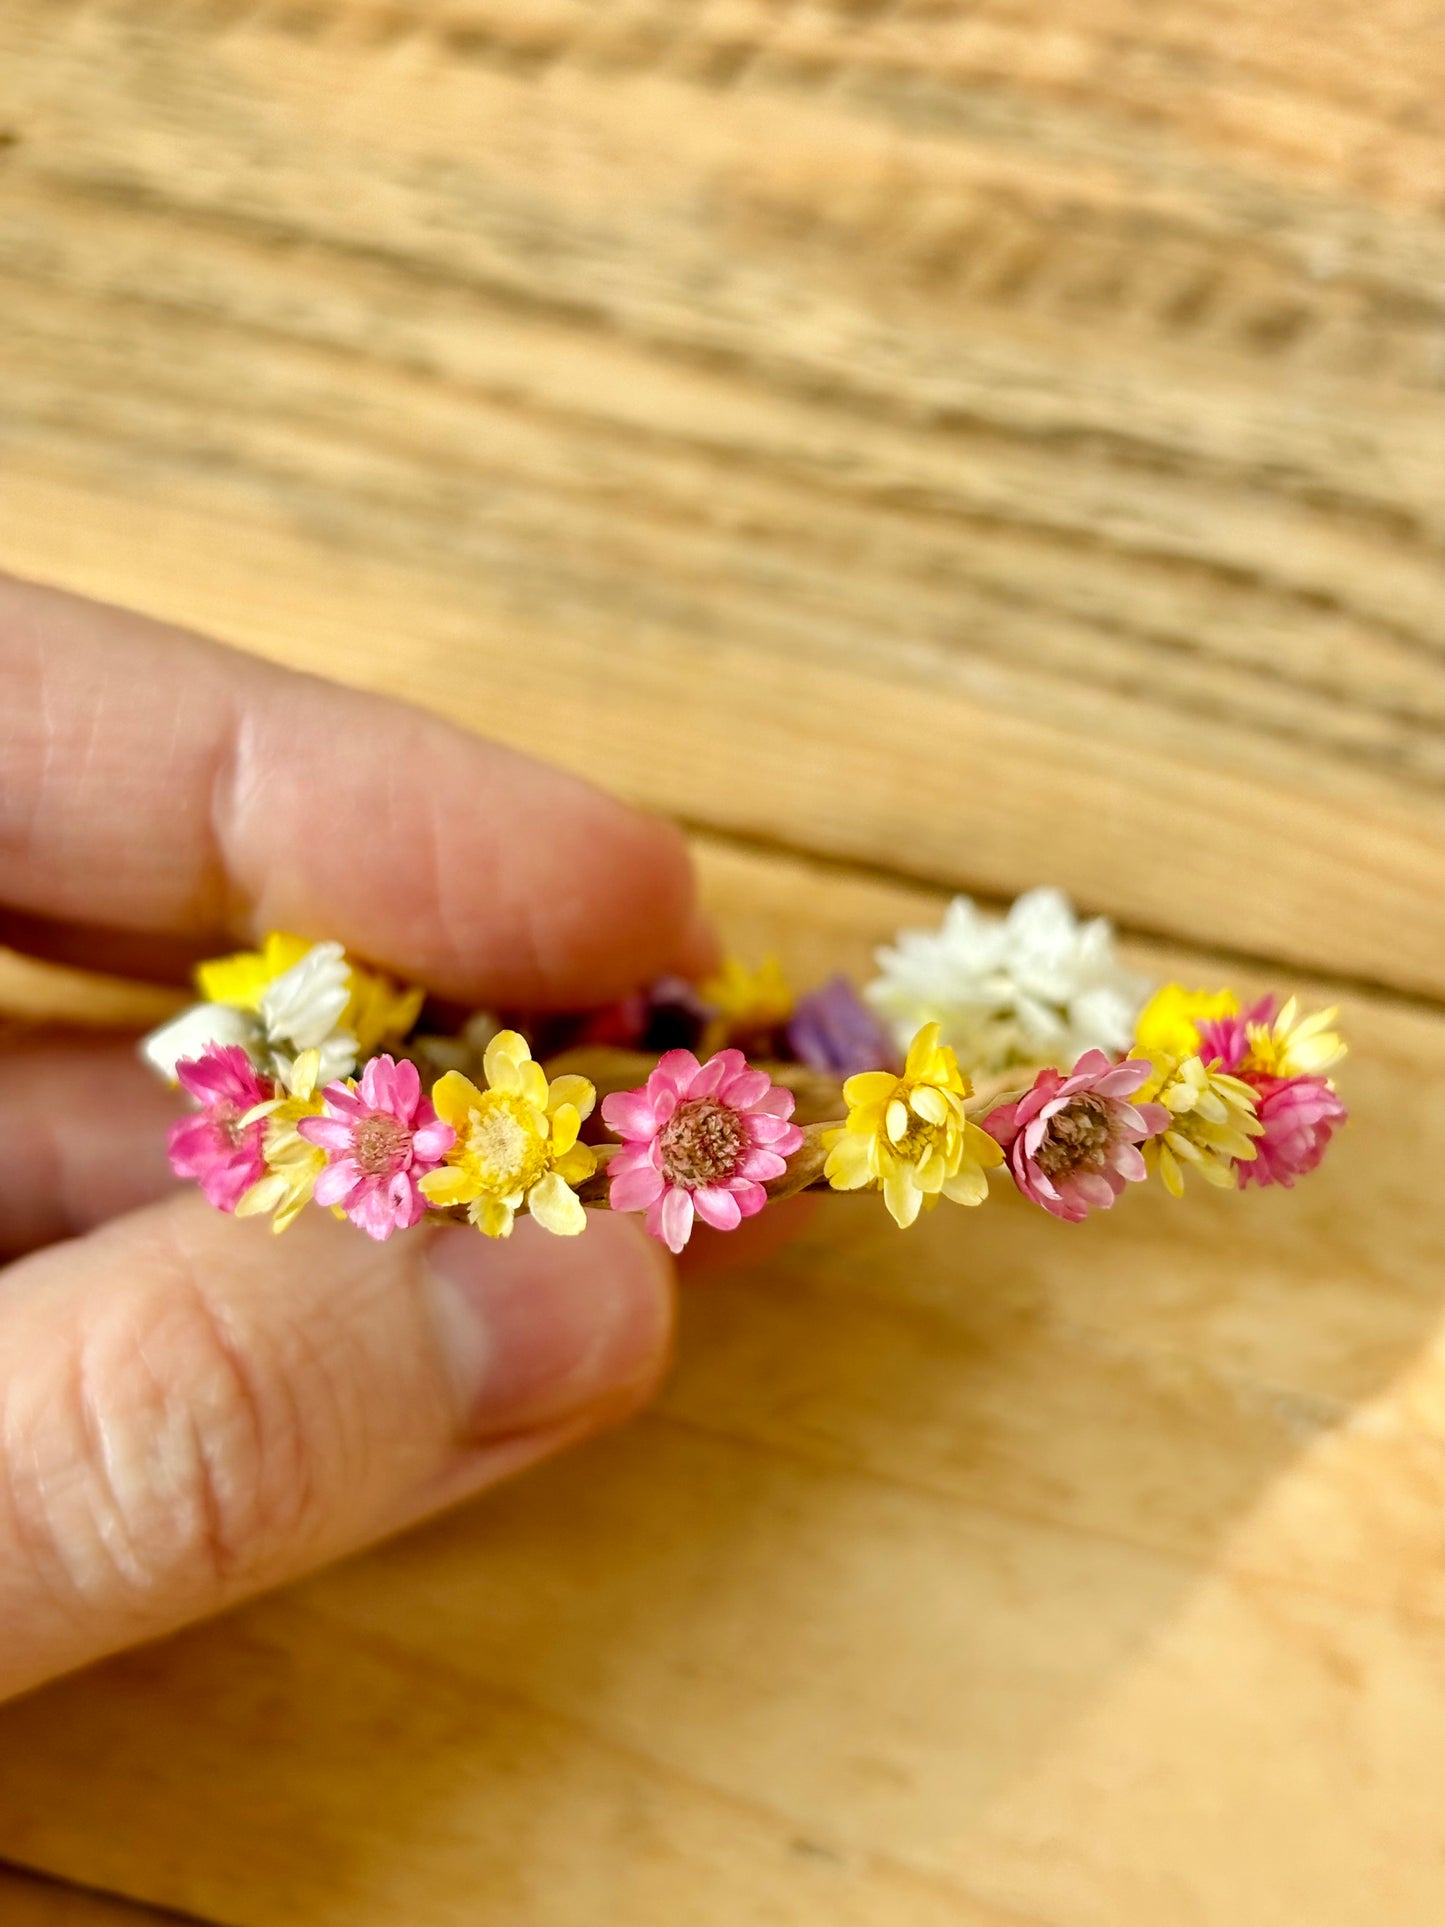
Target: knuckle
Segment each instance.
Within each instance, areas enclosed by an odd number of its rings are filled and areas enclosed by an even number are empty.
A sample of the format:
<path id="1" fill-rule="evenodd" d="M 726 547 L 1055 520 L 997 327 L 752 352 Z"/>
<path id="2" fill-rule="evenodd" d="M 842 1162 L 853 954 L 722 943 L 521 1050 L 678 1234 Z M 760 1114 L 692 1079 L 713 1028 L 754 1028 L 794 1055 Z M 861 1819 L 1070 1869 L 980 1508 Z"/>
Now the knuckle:
<path id="1" fill-rule="evenodd" d="M 132 1598 L 139 1609 L 158 1593 L 204 1606 L 253 1578 L 316 1527 L 316 1458 L 326 1448 L 304 1417 L 308 1407 L 281 1361 L 258 1356 L 251 1339 L 231 1328 L 189 1276 L 170 1275 L 116 1312 L 101 1307 L 54 1347 L 48 1371 L 26 1374 L 23 1388 L 7 1400 L 3 1446 L 10 1505 L 22 1546 L 53 1597 L 107 1606 Z"/>

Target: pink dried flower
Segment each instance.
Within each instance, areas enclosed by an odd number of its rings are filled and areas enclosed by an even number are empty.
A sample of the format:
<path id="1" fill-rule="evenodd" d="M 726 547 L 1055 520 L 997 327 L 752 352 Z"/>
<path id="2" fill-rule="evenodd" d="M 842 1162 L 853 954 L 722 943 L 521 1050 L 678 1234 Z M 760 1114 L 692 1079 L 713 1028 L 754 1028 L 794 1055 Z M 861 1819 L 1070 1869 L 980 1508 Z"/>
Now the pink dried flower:
<path id="1" fill-rule="evenodd" d="M 1256 1158 L 1236 1165 L 1239 1186 L 1293 1185 L 1295 1178 L 1317 1168 L 1334 1132 L 1349 1116 L 1324 1071 L 1344 1050 L 1341 1039 L 1327 1028 L 1336 1013 L 1330 1009 L 1300 1020 L 1293 997 L 1280 1009 L 1269 995 L 1245 1012 L 1199 1025 L 1199 1053 L 1207 1061 L 1217 1058 L 1222 1069 L 1241 1078 L 1254 1092 L 1263 1133 L 1255 1140 Z"/>
<path id="2" fill-rule="evenodd" d="M 313 1196 L 320 1205 L 339 1205 L 349 1218 L 375 1240 L 385 1241 L 394 1229 L 406 1229 L 423 1219 L 428 1203 L 418 1188 L 418 1180 L 439 1165 L 456 1140 L 453 1127 L 440 1121 L 431 1102 L 422 1096 L 419 1073 L 413 1063 L 383 1054 L 367 1062 L 358 1085 L 336 1081 L 323 1090 L 324 1113 L 298 1121 L 298 1134 L 327 1152 L 327 1164 L 316 1179 Z"/>
<path id="3" fill-rule="evenodd" d="M 1138 1144 L 1161 1133 L 1170 1123 L 1169 1113 L 1158 1104 L 1127 1101 L 1154 1073 L 1148 1059 L 1129 1059 L 1117 1064 L 1098 1049 L 1086 1052 L 1067 1074 L 1051 1067 L 1041 1071 L 1031 1088 L 1017 1101 L 999 1107 L 984 1120 L 984 1127 L 1000 1144 L 1019 1190 L 1053 1215 L 1070 1222 L 1082 1221 L 1091 1209 L 1109 1208 L 1128 1182 L 1144 1180 L 1147 1168 Z"/>
<path id="4" fill-rule="evenodd" d="M 1264 1133 L 1254 1140 L 1257 1158 L 1237 1165 L 1240 1188 L 1246 1188 L 1252 1182 L 1262 1186 L 1277 1184 L 1292 1188 L 1295 1178 L 1313 1171 L 1321 1161 L 1334 1129 L 1346 1123 L 1348 1112 L 1326 1078 L 1312 1075 L 1302 1075 L 1287 1079 L 1249 1078 L 1257 1094 L 1257 1111 Z"/>
<path id="5" fill-rule="evenodd" d="M 687 1244 L 695 1215 L 717 1230 L 730 1230 L 762 1209 L 766 1201 L 765 1183 L 784 1174 L 787 1157 L 803 1145 L 803 1132 L 788 1121 L 796 1104 L 793 1093 L 749 1066 L 739 1049 L 722 1049 L 703 1064 L 686 1048 L 667 1051 L 642 1087 L 608 1096 L 601 1105 L 604 1122 L 625 1142 L 609 1164 L 611 1209 L 623 1211 L 646 1210 L 646 1227 L 676 1254 Z"/>
<path id="6" fill-rule="evenodd" d="M 241 1045 L 212 1046 L 196 1058 L 178 1060 L 174 1069 L 180 1085 L 202 1107 L 199 1113 L 179 1120 L 169 1129 L 168 1146 L 171 1167 L 177 1176 L 196 1181 L 209 1203 L 223 1211 L 233 1213 L 239 1200 L 264 1173 L 264 1117 L 243 1125 L 242 1120 L 255 1106 L 271 1101 L 276 1087 L 258 1073 Z"/>
<path id="7" fill-rule="evenodd" d="M 1249 1024 L 1268 1025 L 1275 1015 L 1276 999 L 1267 995 L 1246 1011 L 1239 1011 L 1219 1018 L 1202 1021 L 1198 1024 L 1198 1054 L 1206 1065 L 1213 1065 L 1228 1074 L 1239 1075 L 1250 1052 Z"/>

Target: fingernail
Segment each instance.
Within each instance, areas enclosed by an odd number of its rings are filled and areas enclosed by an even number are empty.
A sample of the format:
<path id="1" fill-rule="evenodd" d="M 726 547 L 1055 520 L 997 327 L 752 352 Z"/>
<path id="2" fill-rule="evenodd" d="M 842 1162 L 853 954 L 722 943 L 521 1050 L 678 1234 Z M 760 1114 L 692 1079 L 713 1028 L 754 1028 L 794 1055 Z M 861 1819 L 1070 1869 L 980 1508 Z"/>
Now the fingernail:
<path id="1" fill-rule="evenodd" d="M 469 1226 L 443 1229 L 431 1241 L 425 1287 L 465 1434 L 474 1440 L 550 1425 L 595 1408 L 642 1396 L 660 1378 L 669 1353 L 672 1319 L 672 1267 L 664 1251 L 633 1221 L 592 1212 L 583 1239 L 558 1238 L 522 1217 L 508 1240 L 491 1240 Z"/>

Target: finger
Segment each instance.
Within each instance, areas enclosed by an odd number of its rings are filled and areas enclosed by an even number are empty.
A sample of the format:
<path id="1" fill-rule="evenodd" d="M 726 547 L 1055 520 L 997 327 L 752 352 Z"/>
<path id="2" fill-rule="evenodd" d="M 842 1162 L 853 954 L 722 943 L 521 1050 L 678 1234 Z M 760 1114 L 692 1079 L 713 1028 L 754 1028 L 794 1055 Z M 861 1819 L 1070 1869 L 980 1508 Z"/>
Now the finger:
<path id="1" fill-rule="evenodd" d="M 0 1260 L 76 1234 L 176 1190 L 167 1155 L 167 1128 L 179 1113 L 178 1101 L 142 1065 L 130 1040 L 40 1034 L 11 1043 L 0 1058 L 0 1143 L 7 1148 L 0 1162 Z"/>
<path id="2" fill-rule="evenodd" d="M 671 1319 L 671 1267 L 633 1222 L 597 1217 L 583 1250 L 526 1222 L 504 1243 L 459 1226 L 373 1244 L 320 1213 L 308 1214 L 281 1240 L 182 1197 L 13 1266 L 0 1291 L 0 1698 L 110 1651 L 201 1617 L 478 1490 L 629 1410 L 654 1387 L 665 1363 Z"/>
<path id="3" fill-rule="evenodd" d="M 0 899 L 27 916 L 223 943 L 274 927 L 330 938 L 447 996 L 517 1005 L 603 1003 L 664 970 L 706 967 L 685 847 L 678 833 L 553 770 L 394 702 L 302 677 L 138 616 L 0 578 Z"/>

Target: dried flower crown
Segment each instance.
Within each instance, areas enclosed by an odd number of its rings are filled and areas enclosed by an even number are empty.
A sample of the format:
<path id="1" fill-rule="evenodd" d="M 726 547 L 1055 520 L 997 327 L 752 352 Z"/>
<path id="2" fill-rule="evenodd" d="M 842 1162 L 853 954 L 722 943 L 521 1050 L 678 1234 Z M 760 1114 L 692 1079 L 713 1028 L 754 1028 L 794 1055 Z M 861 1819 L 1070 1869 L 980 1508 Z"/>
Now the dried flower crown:
<path id="1" fill-rule="evenodd" d="M 679 1252 L 697 1220 L 723 1231 L 803 1188 L 876 1191 L 900 1227 L 942 1200 L 981 1205 L 996 1171 L 1051 1215 L 1075 1223 L 1153 1173 L 1177 1197 L 1190 1173 L 1219 1188 L 1290 1184 L 1317 1165 L 1346 1112 L 1327 1073 L 1345 1052 L 1329 1010 L 1302 1016 L 1294 998 L 1242 1007 L 1232 990 L 1150 989 L 1117 962 L 1107 922 L 1078 920 L 1059 891 L 1030 891 L 999 918 L 957 898 L 937 931 L 903 931 L 861 996 L 842 976 L 795 1000 L 776 962 L 753 973 L 735 961 L 700 987 L 670 978 L 609 1009 L 530 1022 L 541 1063 L 523 1033 L 481 1012 L 450 1033 L 424 1027 L 425 997 L 351 961 L 340 946 L 273 932 L 260 949 L 200 966 L 200 1002 L 144 1040 L 145 1058 L 194 1102 L 170 1133 L 171 1165 L 222 1211 L 271 1217 L 279 1232 L 310 1202 L 329 1207 L 380 1240 L 429 1218 L 468 1218 L 485 1236 L 507 1236 L 522 1212 L 560 1236 L 583 1231 L 588 1207 L 643 1213 L 648 1230 Z"/>

